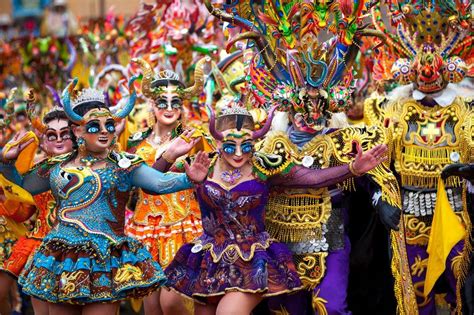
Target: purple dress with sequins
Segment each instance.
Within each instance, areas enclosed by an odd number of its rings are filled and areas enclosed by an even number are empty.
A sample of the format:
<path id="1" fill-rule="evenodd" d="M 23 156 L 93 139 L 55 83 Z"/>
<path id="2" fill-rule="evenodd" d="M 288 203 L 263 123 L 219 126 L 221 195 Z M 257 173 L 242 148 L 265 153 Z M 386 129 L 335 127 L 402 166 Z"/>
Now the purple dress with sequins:
<path id="1" fill-rule="evenodd" d="M 208 180 L 196 187 L 197 195 L 201 210 L 204 234 L 194 241 L 181 247 L 174 259 L 165 272 L 169 280 L 169 285 L 179 292 L 195 299 L 221 295 L 229 291 L 237 291 L 253 293 L 261 293 L 265 296 L 278 295 L 301 288 L 301 282 L 296 272 L 291 253 L 284 244 L 276 242 L 265 230 L 264 219 L 265 207 L 268 197 L 268 183 L 257 180 L 244 181 L 229 190 L 212 181 Z"/>

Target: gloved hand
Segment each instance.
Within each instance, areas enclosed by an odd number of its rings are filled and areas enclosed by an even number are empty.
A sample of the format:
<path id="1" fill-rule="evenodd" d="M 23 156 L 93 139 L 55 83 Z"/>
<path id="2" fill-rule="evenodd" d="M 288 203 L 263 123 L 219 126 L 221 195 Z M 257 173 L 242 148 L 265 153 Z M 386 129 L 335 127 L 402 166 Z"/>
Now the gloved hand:
<path id="1" fill-rule="evenodd" d="M 380 219 L 384 225 L 387 229 L 398 230 L 400 230 L 398 226 L 400 221 L 401 214 L 401 210 L 397 207 L 391 205 L 385 201 L 384 201 L 380 198 L 375 206 L 375 208 L 379 215 Z"/>
<path id="2" fill-rule="evenodd" d="M 456 164 L 452 164 L 445 167 L 441 173 L 441 177 L 444 181 L 445 180 L 451 176 L 458 176 L 467 180 L 471 182 L 472 183 L 474 183 L 474 164 L 462 164 L 458 163 Z"/>

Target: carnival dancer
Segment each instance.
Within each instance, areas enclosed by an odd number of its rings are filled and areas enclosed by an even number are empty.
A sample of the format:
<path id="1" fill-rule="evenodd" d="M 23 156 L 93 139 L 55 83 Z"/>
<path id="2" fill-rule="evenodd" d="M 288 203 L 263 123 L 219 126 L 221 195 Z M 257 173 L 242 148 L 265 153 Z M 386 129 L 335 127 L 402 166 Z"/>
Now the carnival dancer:
<path id="1" fill-rule="evenodd" d="M 31 172 L 21 178 L 11 164 L 28 140 L 2 152 L 3 164 L 0 170 L 3 175 L 34 195 L 50 190 L 55 198 L 57 206 L 57 223 L 45 238 L 35 254 L 26 265 L 19 279 L 25 293 L 48 302 L 50 314 L 69 314 L 80 312 L 90 314 L 116 314 L 119 300 L 134 297 L 143 297 L 164 284 L 165 278 L 160 266 L 154 261 L 148 251 L 137 241 L 125 236 L 123 224 L 126 199 L 132 186 L 141 187 L 152 193 L 168 193 L 192 187 L 191 181 L 200 181 L 204 179 L 208 166 L 208 158 L 200 153 L 193 166 L 186 166 L 188 174 L 163 174 L 145 165 L 138 156 L 114 151 L 115 133 L 115 121 L 125 118 L 133 108 L 136 95 L 133 90 L 127 104 L 114 115 L 106 108 L 103 92 L 92 89 L 73 91 L 78 79 L 74 79 L 64 93 L 64 110 L 72 124 L 73 142 L 77 148 L 72 153 L 52 158 L 39 165 Z M 133 78 L 129 85 L 132 91 Z M 83 307 L 70 304 L 85 304 Z"/>
<path id="2" fill-rule="evenodd" d="M 300 166 L 294 166 L 291 153 L 276 150 L 276 154 L 270 155 L 262 154 L 254 151 L 255 141 L 264 136 L 270 127 L 275 108 L 270 112 L 266 124 L 259 130 L 255 131 L 253 119 L 247 110 L 240 106 L 232 106 L 224 109 L 216 120 L 212 111 L 210 119 L 210 132 L 217 142 L 218 150 L 212 161 L 207 179 L 196 187 L 197 198 L 200 205 L 204 232 L 203 235 L 180 249 L 166 271 L 170 286 L 178 292 L 194 299 L 196 314 L 249 314 L 256 305 L 265 297 L 279 295 L 301 289 L 301 283 L 292 260 L 292 255 L 285 245 L 277 242 L 265 231 L 265 206 L 271 186 L 306 187 L 317 188 L 334 184 L 366 172 L 375 167 L 384 160 L 385 146 L 381 145 L 375 147 L 364 154 L 360 151 L 353 163 L 322 170 L 313 170 Z"/>
<path id="3" fill-rule="evenodd" d="M 472 23 L 470 16 L 470 3 L 455 1 L 401 1 L 395 5 L 389 5 L 396 31 L 391 33 L 385 29 L 375 13 L 373 19 L 375 27 L 385 31 L 389 37 L 386 49 L 398 58 L 391 68 L 392 77 L 402 85 L 392 91 L 378 121 L 387 124 L 391 139 L 390 150 L 395 172 L 400 183 L 403 212 L 398 238 L 400 246 L 394 249 L 393 262 L 396 277 L 395 290 L 397 294 L 398 308 L 401 314 L 436 314 L 435 293 L 446 293 L 445 298 L 453 313 L 460 314 L 462 307 L 462 287 L 469 265 L 471 246 L 470 242 L 471 224 L 467 207 L 463 200 L 463 183 L 458 176 L 448 177 L 445 183 L 449 203 L 459 220 L 465 230 L 464 236 L 458 238 L 453 227 L 449 233 L 444 234 L 442 225 L 435 224 L 436 212 L 440 209 L 434 207 L 439 199 L 439 178 L 442 170 L 451 163 L 472 163 L 472 100 L 456 86 L 467 74 L 468 67 L 464 61 L 471 59 Z M 444 241 L 434 246 L 446 250 L 446 256 L 439 260 L 436 265 L 432 266 L 434 251 L 428 252 L 430 239 L 437 239 L 441 234 Z M 438 274 L 428 273 L 433 266 L 442 271 Z M 444 282 L 444 287 L 434 284 Z M 396 17 L 399 12 L 403 14 Z"/>
<path id="4" fill-rule="evenodd" d="M 50 191 L 48 191 L 34 196 L 36 207 L 27 212 L 25 209 L 8 209 L 8 217 L 20 217 L 24 220 L 36 214 L 33 230 L 17 240 L 12 248 L 10 257 L 5 260 L 1 268 L 0 279 L 0 298 L 8 296 L 8 290 L 19 276 L 29 258 L 40 244 L 42 240 L 51 229 L 55 221 L 55 201 Z M 72 142 L 68 119 L 62 108 L 60 99 L 56 92 L 52 88 L 48 87 L 52 93 L 56 105 L 44 116 L 41 123 L 40 118 L 31 107 L 35 105 L 34 91 L 30 89 L 27 107 L 30 120 L 33 126 L 41 137 L 42 143 L 41 147 L 48 158 L 50 158 L 68 153 L 72 151 Z M 46 302 L 37 299 L 33 297 L 32 302 L 35 314 L 48 314 L 48 306 Z M 20 140 L 21 132 L 15 136 L 14 141 Z"/>
<path id="5" fill-rule="evenodd" d="M 352 66 L 363 36 L 383 37 L 383 33 L 361 27 L 365 15 L 361 12 L 374 3 L 343 1 L 318 2 L 318 4 L 293 2 L 284 5 L 276 0 L 263 3 L 258 14 L 253 10 L 247 10 L 243 2 L 236 1 L 223 11 L 206 0 L 206 4 L 211 14 L 245 31 L 235 36 L 227 47 L 239 40 L 253 40 L 259 51 L 250 65 L 248 73 L 249 89 L 258 104 L 279 104 L 281 110 L 288 112 L 291 119 L 291 126 L 288 130 L 288 119 L 279 119 L 276 123 L 283 126 L 281 132 L 268 135 L 259 149 L 270 155 L 280 151 L 290 152 L 298 163 L 313 169 L 321 169 L 350 162 L 356 144 L 366 149 L 388 141 L 383 129 L 345 128 L 347 121 L 340 123 L 339 118 L 344 115 L 334 113 L 346 111 L 351 105 L 351 95 L 354 89 Z M 266 227 L 271 236 L 288 245 L 293 254 L 296 269 L 303 283 L 311 294 L 304 292 L 268 299 L 271 311 L 294 314 L 316 313 L 323 314 L 349 314 L 347 302 L 350 244 L 347 233 L 348 211 L 348 200 L 356 182 L 351 179 L 339 185 L 323 189 L 284 187 L 272 187 L 266 210 Z M 400 211 L 398 184 L 387 165 L 380 165 L 366 177 L 369 192 L 384 224 L 391 229 L 397 229 Z M 332 19 L 337 27 L 327 27 L 335 33 L 329 40 L 321 43 L 318 37 Z"/>
<path id="6" fill-rule="evenodd" d="M 137 190 L 138 196 L 133 217 L 127 222 L 125 230 L 126 234 L 138 240 L 147 247 L 153 257 L 163 268 L 167 267 L 180 247 L 202 234 L 202 229 L 199 206 L 191 188 L 176 193 L 164 195 L 151 195 L 141 190 Z M 184 92 L 185 86 L 173 71 L 161 71 L 156 78 L 148 62 L 141 59 L 135 60 L 141 67 L 143 72 L 142 85 L 142 93 L 152 101 L 153 107 L 150 111 L 151 121 L 155 123 L 147 130 L 138 132 L 132 135 L 129 140 L 128 151 L 138 155 L 150 166 L 154 164 L 157 159 L 161 157 L 170 162 L 175 161 L 177 157 L 181 156 L 181 152 L 176 152 L 169 146 L 175 138 L 181 136 L 189 139 L 194 131 L 185 131 L 183 124 L 184 122 L 183 102 L 186 96 Z M 182 297 L 166 290 L 159 290 L 144 299 L 144 306 L 146 315 L 157 314 L 186 314 Z M 196 65 L 195 81 L 196 85 L 193 89 L 197 95 L 202 89 L 204 59 Z M 202 138 L 196 137 L 186 147 L 187 152 Z M 164 151 L 168 153 L 163 156 Z"/>

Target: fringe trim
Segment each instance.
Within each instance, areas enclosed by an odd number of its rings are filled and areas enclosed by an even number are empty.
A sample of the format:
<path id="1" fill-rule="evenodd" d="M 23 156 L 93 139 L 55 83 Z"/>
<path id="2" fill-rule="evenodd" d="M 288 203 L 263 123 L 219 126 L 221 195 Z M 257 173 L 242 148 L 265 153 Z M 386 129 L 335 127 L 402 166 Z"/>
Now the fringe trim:
<path id="1" fill-rule="evenodd" d="M 429 174 L 423 173 L 422 175 L 420 171 L 415 174 L 401 174 L 401 186 L 408 186 L 424 188 L 428 188 L 435 189 L 437 186 L 439 177 L 439 173 L 433 174 Z M 460 187 L 462 183 L 459 177 L 455 177 L 453 176 L 445 180 L 446 186 L 451 187 Z"/>
<path id="2" fill-rule="evenodd" d="M 468 212 L 467 201 L 467 192 L 465 187 L 462 192 L 463 208 L 462 216 L 466 226 L 466 235 L 464 241 L 464 246 L 461 260 L 459 264 L 459 274 L 456 285 L 456 305 L 455 314 L 462 314 L 462 304 L 461 289 L 465 281 L 467 275 L 469 271 L 470 263 L 470 259 L 472 251 L 472 242 L 471 244 L 472 236 L 472 223 L 469 216 Z"/>
<path id="3" fill-rule="evenodd" d="M 303 225 L 300 223 L 293 223 L 279 222 L 267 219 L 266 224 L 266 230 L 270 235 L 271 237 L 276 239 L 281 242 L 285 243 L 292 242 L 300 242 L 307 241 L 315 239 L 322 239 L 322 232 L 321 227 L 315 227 L 313 223 L 311 227 Z"/>
<path id="4" fill-rule="evenodd" d="M 397 314 L 402 315 L 418 315 L 418 308 L 412 282 L 405 245 L 404 217 L 402 214 L 399 231 L 391 231 L 391 243 L 393 255 L 391 265 L 391 269 L 395 280 L 394 287 L 394 291 L 397 302 Z"/>
<path id="5" fill-rule="evenodd" d="M 414 146 L 405 146 L 404 148 L 405 150 L 403 154 L 404 160 L 406 162 L 412 162 L 418 164 L 428 165 L 451 164 L 452 162 L 450 155 L 454 152 L 458 152 L 458 148 L 452 147 L 443 147 L 435 149 L 428 149 L 424 147 Z"/>

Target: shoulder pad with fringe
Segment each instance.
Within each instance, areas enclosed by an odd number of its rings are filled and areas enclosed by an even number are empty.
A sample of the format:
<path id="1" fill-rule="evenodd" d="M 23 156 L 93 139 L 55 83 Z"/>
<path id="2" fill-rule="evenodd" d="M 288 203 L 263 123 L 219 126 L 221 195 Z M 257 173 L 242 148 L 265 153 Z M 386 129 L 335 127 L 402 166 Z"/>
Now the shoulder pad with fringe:
<path id="1" fill-rule="evenodd" d="M 294 160 L 298 154 L 298 148 L 289 139 L 286 133 L 280 132 L 273 132 L 268 134 L 264 141 L 257 144 L 257 150 L 254 154 L 253 164 L 260 178 L 264 179 L 277 174 L 284 174 L 288 172 L 294 164 Z"/>

